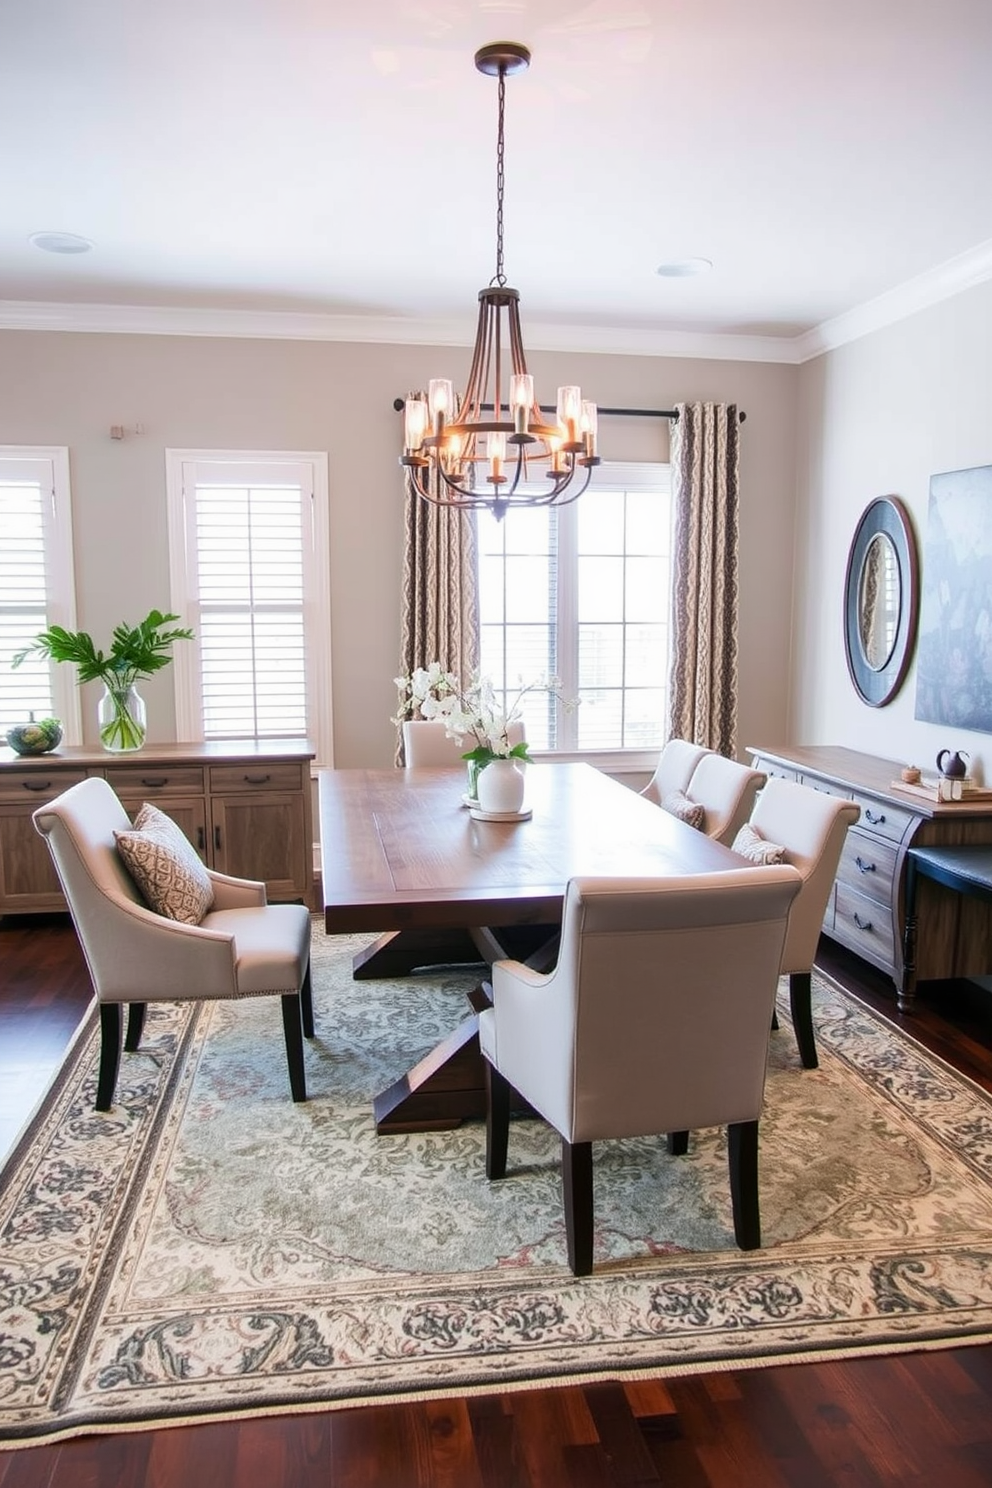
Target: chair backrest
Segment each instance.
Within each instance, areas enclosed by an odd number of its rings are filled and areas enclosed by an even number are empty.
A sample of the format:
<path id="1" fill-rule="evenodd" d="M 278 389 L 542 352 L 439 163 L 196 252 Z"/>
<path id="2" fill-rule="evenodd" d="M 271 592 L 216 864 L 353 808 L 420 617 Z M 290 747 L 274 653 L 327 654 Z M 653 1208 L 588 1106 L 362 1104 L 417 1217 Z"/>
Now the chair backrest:
<path id="1" fill-rule="evenodd" d="M 536 1080 L 521 1089 L 570 1142 L 680 1130 L 758 1119 L 762 1105 L 768 1040 L 789 909 L 801 883 L 797 871 L 785 865 L 661 879 L 572 879 L 566 891 L 559 958 L 545 991 L 554 989 L 558 1024 L 541 1034 L 534 1028 Z"/>
<path id="2" fill-rule="evenodd" d="M 711 752 L 706 747 L 679 739 L 671 739 L 663 746 L 653 777 L 640 793 L 659 806 L 665 797 L 675 792 L 685 793 L 694 770 L 703 756 Z"/>
<path id="3" fill-rule="evenodd" d="M 108 913 L 123 905 L 144 905 L 140 893 L 117 852 L 114 829 L 127 830 L 132 824 L 111 786 L 103 778 L 94 777 L 81 781 L 32 813 L 35 826 L 47 841 L 98 995 L 101 989 L 104 964 L 114 961 L 114 937 L 108 921 Z"/>
<path id="4" fill-rule="evenodd" d="M 463 754 L 472 748 L 474 741 L 467 739 L 463 742 L 446 735 L 444 722 L 433 720 L 405 720 L 402 725 L 402 733 L 405 764 L 410 767 L 434 767 L 458 765 L 464 769 Z M 508 736 L 512 745 L 524 742 L 525 730 L 522 722 L 518 721 L 508 725 Z"/>
<path id="5" fill-rule="evenodd" d="M 796 867 L 803 879 L 803 887 L 792 908 L 781 970 L 786 973 L 811 970 L 830 893 L 835 879 L 848 828 L 859 819 L 860 811 L 855 802 L 772 776 L 758 795 L 749 823 L 763 838 L 784 847 L 786 861 Z"/>
<path id="6" fill-rule="evenodd" d="M 685 793 L 693 802 L 703 805 L 705 814 L 702 829 L 706 835 L 729 846 L 740 828 L 749 818 L 758 792 L 767 779 L 764 773 L 714 752 L 703 755 L 694 770 Z"/>

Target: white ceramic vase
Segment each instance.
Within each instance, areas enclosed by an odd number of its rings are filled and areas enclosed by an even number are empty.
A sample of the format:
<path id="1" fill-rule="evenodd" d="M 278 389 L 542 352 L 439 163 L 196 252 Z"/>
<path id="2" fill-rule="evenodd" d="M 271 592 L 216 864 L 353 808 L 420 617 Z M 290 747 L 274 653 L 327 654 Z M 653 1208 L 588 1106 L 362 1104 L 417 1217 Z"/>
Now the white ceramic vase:
<path id="1" fill-rule="evenodd" d="M 479 772 L 477 786 L 479 808 L 488 812 L 517 812 L 522 808 L 525 786 L 524 774 L 514 759 L 498 759 L 489 762 Z"/>

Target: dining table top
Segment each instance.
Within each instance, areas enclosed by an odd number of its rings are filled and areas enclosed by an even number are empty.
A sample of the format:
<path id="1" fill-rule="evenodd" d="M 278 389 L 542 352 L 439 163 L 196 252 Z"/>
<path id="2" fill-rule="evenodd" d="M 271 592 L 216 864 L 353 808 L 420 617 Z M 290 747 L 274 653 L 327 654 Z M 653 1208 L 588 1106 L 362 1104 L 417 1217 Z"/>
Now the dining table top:
<path id="1" fill-rule="evenodd" d="M 577 876 L 675 876 L 740 868 L 741 857 L 587 763 L 540 762 L 527 765 L 524 809 L 531 813 L 524 821 L 476 820 L 464 803 L 466 772 L 457 768 L 328 769 L 317 771 L 325 926 L 329 934 L 437 926 L 550 924 L 559 920 L 567 880 Z"/>

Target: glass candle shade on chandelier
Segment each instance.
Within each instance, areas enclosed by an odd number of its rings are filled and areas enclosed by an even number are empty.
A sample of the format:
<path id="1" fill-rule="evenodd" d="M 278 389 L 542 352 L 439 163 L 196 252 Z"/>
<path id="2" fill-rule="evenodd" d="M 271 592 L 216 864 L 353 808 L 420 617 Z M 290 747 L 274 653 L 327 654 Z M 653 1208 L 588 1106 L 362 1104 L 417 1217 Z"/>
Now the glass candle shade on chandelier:
<path id="1" fill-rule="evenodd" d="M 427 393 L 413 393 L 405 400 L 404 453 L 400 458 L 418 495 L 437 504 L 468 509 L 491 509 L 498 518 L 511 506 L 562 505 L 577 498 L 588 485 L 593 467 L 601 462 L 596 452 L 597 412 L 595 403 L 583 399 L 579 386 L 559 387 L 554 422 L 546 422 L 541 406 L 535 400 L 534 379 L 527 369 L 520 324 L 518 291 L 507 286 L 503 263 L 504 120 L 505 76 L 526 69 L 531 59 L 526 46 L 503 41 L 483 47 L 474 55 L 478 71 L 498 78 L 497 191 L 497 239 L 496 272 L 488 287 L 479 292 L 479 312 L 474 349 L 466 390 L 457 399 L 450 379 L 431 379 Z"/>

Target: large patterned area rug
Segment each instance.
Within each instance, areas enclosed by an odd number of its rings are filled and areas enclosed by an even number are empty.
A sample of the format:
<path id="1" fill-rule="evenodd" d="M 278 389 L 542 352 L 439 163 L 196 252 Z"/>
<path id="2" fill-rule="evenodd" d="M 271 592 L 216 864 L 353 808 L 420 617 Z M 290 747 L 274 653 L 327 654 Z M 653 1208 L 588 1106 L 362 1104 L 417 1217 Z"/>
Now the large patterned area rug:
<path id="1" fill-rule="evenodd" d="M 595 1148 L 595 1274 L 576 1281 L 565 1264 L 557 1137 L 536 1119 L 513 1122 L 508 1179 L 491 1186 L 484 1177 L 482 1123 L 443 1133 L 376 1137 L 371 1098 L 461 1020 L 477 973 L 461 967 L 382 983 L 352 981 L 353 936 L 327 939 L 314 921 L 316 1040 L 307 1050 L 309 1103 L 291 1103 L 277 1000 L 150 1008 L 142 1052 L 124 1055 L 116 1105 L 108 1115 L 93 1111 L 98 1045 L 92 1014 L 3 1175 L 0 1223 L 0 1436 L 7 1447 L 78 1433 L 587 1378 L 709 1369 L 987 1340 L 992 1330 L 992 1102 L 981 1091 L 818 977 L 814 1005 L 822 1067 L 802 1070 L 784 1004 L 772 1038 L 761 1152 L 762 1250 L 741 1254 L 733 1242 L 724 1132 L 693 1133 L 687 1157 L 669 1157 L 663 1138 L 604 1143 Z"/>

